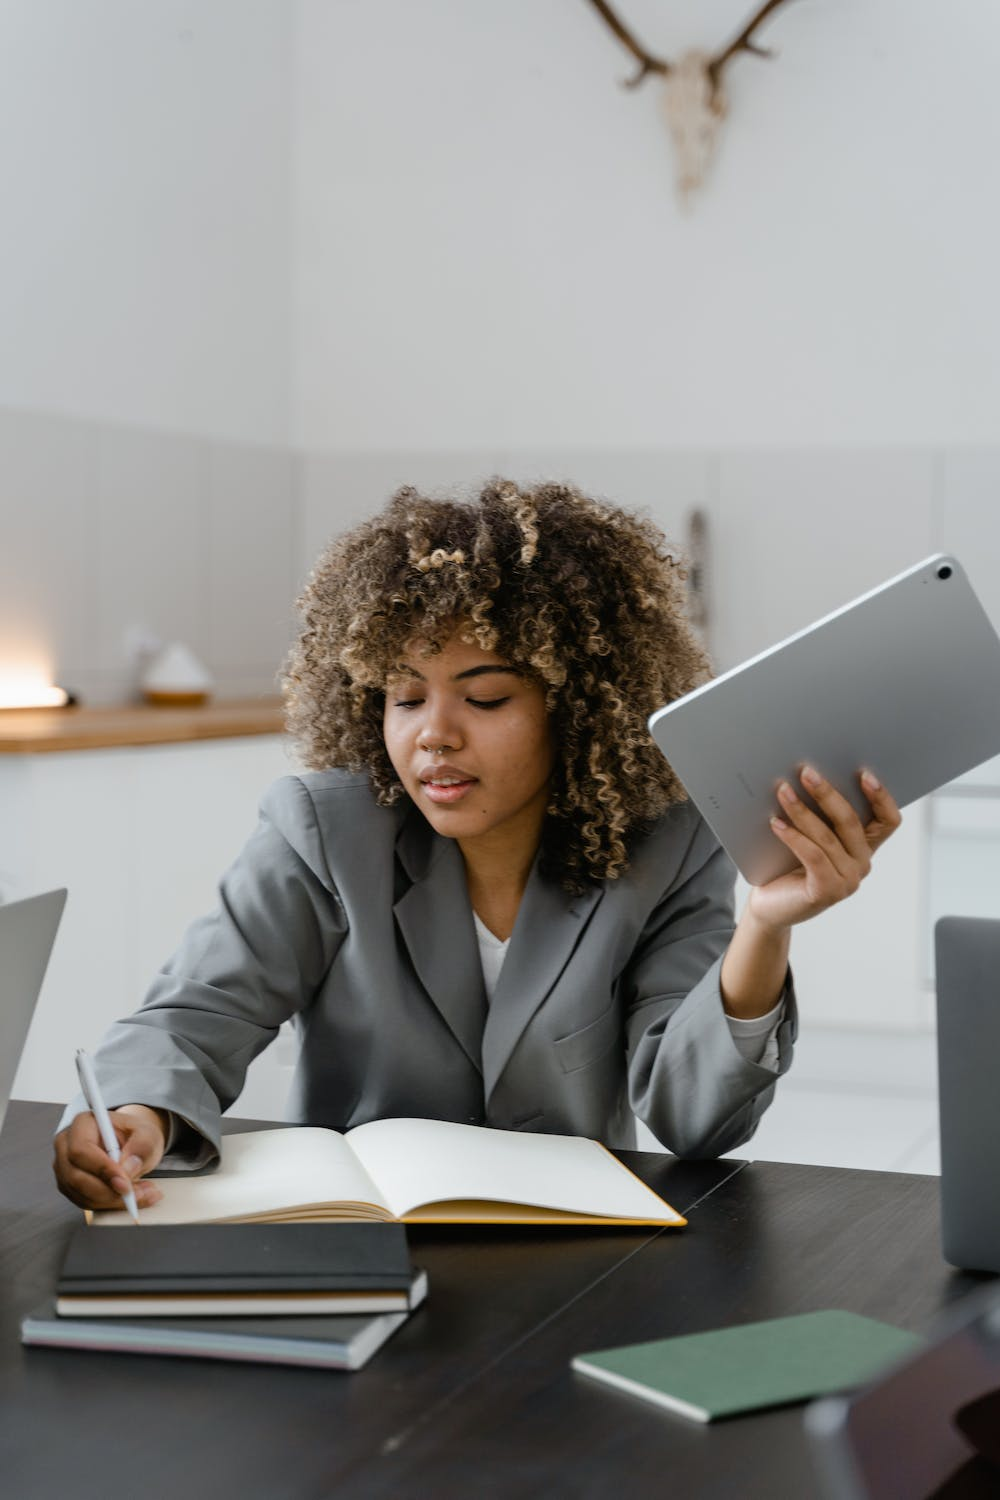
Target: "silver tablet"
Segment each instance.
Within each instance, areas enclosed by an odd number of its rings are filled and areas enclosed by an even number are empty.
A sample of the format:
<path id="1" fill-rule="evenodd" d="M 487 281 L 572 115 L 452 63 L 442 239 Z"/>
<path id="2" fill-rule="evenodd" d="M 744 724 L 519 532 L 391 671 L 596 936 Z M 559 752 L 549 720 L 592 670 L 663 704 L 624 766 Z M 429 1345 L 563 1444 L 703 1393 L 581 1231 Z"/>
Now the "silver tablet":
<path id="1" fill-rule="evenodd" d="M 650 732 L 692 799 L 749 883 L 762 884 L 796 865 L 769 827 L 769 817 L 780 810 L 775 795 L 781 779 L 789 779 L 808 803 L 797 773 L 808 762 L 832 781 L 866 822 L 871 812 L 857 779 L 861 768 L 871 768 L 902 807 L 1000 752 L 1000 640 L 955 557 L 935 555 L 652 715 Z"/>

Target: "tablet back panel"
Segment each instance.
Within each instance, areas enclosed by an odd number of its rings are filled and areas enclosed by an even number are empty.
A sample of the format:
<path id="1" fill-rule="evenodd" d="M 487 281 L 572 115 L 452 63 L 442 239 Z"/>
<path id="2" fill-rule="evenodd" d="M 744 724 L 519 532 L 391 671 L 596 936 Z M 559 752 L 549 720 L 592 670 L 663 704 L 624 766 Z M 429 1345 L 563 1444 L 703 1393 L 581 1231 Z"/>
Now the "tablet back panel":
<path id="1" fill-rule="evenodd" d="M 66 898 L 66 890 L 60 889 L 23 900 L 0 905 L 0 1127 L 3 1122 L 21 1055 L 27 1036 Z"/>
<path id="2" fill-rule="evenodd" d="M 935 925 L 941 1173 L 942 1242 L 944 1258 L 954 1266 L 972 1270 L 1000 1272 L 1000 1066 L 1000 920 L 944 916 Z M 1000 894 L 997 890 L 997 909 L 1000 914 Z"/>
<path id="3" fill-rule="evenodd" d="M 866 821 L 871 811 L 857 781 L 861 768 L 873 769 L 902 807 L 1000 752 L 1000 640 L 956 559 L 939 555 L 928 559 L 801 632 L 655 713 L 649 721 L 653 737 L 705 818 L 750 884 L 761 884 L 796 865 L 769 828 L 769 817 L 779 809 L 775 793 L 781 779 L 791 779 L 803 796 L 797 777 L 804 762 L 813 764 L 836 785 Z"/>

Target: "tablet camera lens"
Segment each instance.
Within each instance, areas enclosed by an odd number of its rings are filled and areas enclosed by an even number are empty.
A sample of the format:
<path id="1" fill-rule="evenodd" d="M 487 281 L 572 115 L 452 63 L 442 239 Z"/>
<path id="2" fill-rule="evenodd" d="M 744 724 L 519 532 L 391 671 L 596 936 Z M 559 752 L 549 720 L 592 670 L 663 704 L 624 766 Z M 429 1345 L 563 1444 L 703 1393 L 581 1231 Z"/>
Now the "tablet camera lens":
<path id="1" fill-rule="evenodd" d="M 951 564 L 943 563 L 937 567 L 937 576 L 939 580 L 948 580 L 952 575 L 953 570 Z"/>

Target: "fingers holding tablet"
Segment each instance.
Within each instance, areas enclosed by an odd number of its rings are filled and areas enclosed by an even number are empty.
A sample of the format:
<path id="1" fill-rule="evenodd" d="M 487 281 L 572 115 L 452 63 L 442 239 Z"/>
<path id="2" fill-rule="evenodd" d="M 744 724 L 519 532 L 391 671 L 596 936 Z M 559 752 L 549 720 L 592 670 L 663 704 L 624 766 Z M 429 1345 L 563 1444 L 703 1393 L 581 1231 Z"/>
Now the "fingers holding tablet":
<path id="1" fill-rule="evenodd" d="M 871 806 L 873 816 L 865 826 L 865 835 L 873 852 L 901 825 L 902 817 L 900 809 L 895 800 L 871 770 L 865 770 L 859 775 L 862 789 Z"/>
<path id="2" fill-rule="evenodd" d="M 804 766 L 800 773 L 801 785 L 813 806 L 786 780 L 776 790 L 781 814 L 771 819 L 773 833 L 797 860 L 798 868 L 769 881 L 755 892 L 758 914 L 791 926 L 805 920 L 854 894 L 870 870 L 873 855 L 902 822 L 899 809 L 891 795 L 871 772 L 860 773 L 860 782 L 873 816 L 865 823 L 847 800 L 814 766 Z"/>

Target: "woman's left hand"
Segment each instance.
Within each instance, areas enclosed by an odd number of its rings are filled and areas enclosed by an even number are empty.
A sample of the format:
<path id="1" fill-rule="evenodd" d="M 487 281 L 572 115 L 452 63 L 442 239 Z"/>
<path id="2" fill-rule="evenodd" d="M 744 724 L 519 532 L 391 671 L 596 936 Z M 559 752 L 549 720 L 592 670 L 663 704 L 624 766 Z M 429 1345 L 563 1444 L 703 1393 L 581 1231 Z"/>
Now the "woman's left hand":
<path id="1" fill-rule="evenodd" d="M 807 920 L 853 894 L 870 871 L 873 854 L 901 824 L 900 810 L 892 797 L 870 771 L 861 773 L 860 784 L 874 816 L 864 824 L 844 797 L 812 767 L 805 766 L 800 774 L 802 783 L 829 823 L 812 811 L 787 781 L 777 789 L 783 816 L 771 818 L 772 831 L 799 861 L 799 868 L 751 890 L 748 907 L 756 921 L 774 929 L 787 928 Z"/>

